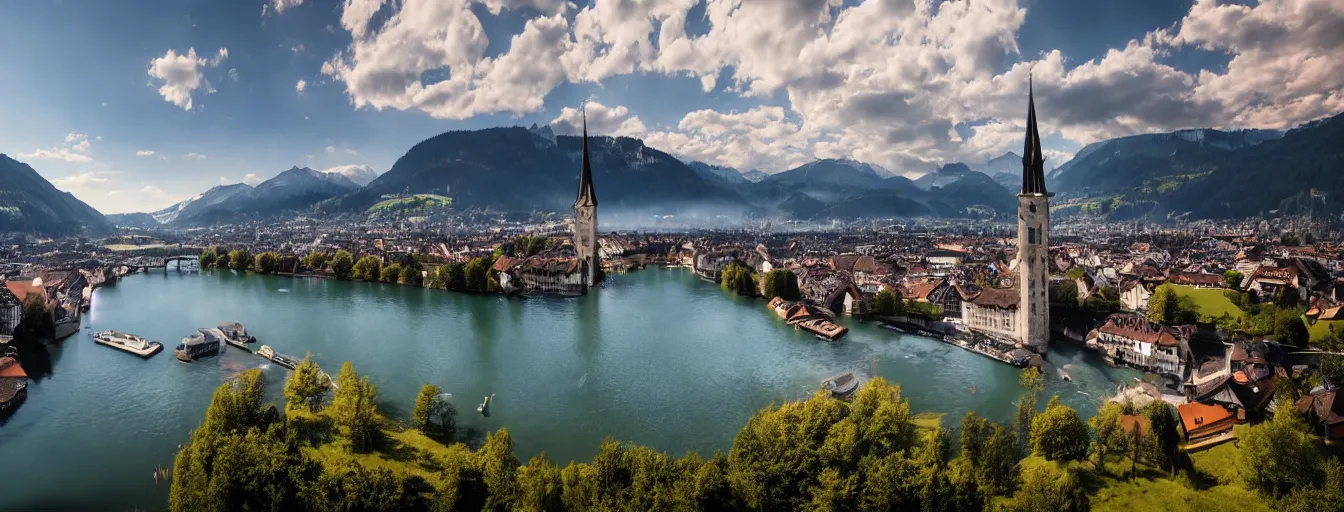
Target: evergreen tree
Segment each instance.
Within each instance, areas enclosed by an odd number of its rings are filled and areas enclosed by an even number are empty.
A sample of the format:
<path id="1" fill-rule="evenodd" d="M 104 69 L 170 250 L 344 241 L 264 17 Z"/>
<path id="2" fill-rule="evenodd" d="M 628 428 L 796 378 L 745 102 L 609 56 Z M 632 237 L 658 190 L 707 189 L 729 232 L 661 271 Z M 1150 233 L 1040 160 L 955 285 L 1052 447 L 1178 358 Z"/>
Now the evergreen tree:
<path id="1" fill-rule="evenodd" d="M 454 406 L 440 397 L 442 393 L 439 387 L 431 384 L 427 384 L 421 387 L 412 411 L 412 421 L 426 436 L 450 443 L 456 435 L 456 410 Z"/>
<path id="2" fill-rule="evenodd" d="M 311 353 L 307 353 L 286 382 L 284 393 L 289 405 L 302 407 L 315 413 L 320 407 L 322 397 L 330 388 L 330 381 L 311 358 Z"/>
<path id="3" fill-rule="evenodd" d="M 345 429 L 355 452 L 366 452 L 372 449 L 379 436 L 378 424 L 379 418 L 375 406 L 377 395 L 376 389 L 367 376 L 361 378 L 355 372 L 351 364 L 347 361 L 343 365 L 337 380 L 337 386 L 328 412 L 337 425 Z"/>
<path id="4" fill-rule="evenodd" d="M 1147 437 L 1151 441 L 1145 441 L 1144 445 L 1150 447 L 1146 452 L 1150 460 L 1161 468 L 1169 471 L 1174 470 L 1176 458 L 1179 453 L 1180 437 L 1177 420 L 1170 407 L 1165 401 L 1155 401 L 1143 409 L 1142 413 L 1147 418 L 1150 428 L 1150 432 Z"/>

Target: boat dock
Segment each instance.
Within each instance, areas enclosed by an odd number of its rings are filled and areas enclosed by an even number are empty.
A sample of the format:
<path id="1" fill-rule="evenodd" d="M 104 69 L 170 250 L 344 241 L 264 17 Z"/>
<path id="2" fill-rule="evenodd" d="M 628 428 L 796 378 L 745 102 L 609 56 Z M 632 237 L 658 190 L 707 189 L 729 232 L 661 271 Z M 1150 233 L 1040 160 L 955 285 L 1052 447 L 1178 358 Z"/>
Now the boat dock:
<path id="1" fill-rule="evenodd" d="M 257 350 L 256 354 L 261 357 L 269 360 L 280 366 L 293 370 L 297 367 L 300 361 L 288 356 L 275 352 L 269 345 L 263 345 Z"/>

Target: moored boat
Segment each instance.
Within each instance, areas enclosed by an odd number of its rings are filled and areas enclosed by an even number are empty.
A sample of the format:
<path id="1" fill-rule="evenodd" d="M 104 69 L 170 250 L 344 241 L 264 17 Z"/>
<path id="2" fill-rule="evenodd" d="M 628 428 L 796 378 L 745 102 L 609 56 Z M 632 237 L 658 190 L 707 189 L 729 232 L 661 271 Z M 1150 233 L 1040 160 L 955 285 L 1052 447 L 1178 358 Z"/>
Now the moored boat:
<path id="1" fill-rule="evenodd" d="M 851 370 L 828 378 L 822 381 L 823 388 L 830 392 L 835 398 L 847 398 L 853 394 L 858 387 L 860 380 L 857 374 Z"/>
<path id="2" fill-rule="evenodd" d="M 96 343 L 104 345 L 137 355 L 143 358 L 148 358 L 158 353 L 162 348 L 162 344 L 131 334 L 109 330 L 95 333 L 93 337 Z"/>
<path id="3" fill-rule="evenodd" d="M 300 361 L 294 358 L 275 352 L 269 345 L 261 345 L 257 351 L 256 354 L 275 363 L 280 366 L 293 370 L 297 367 Z"/>
<path id="4" fill-rule="evenodd" d="M 199 328 L 197 334 L 183 338 L 182 342 L 175 348 L 175 355 L 179 361 L 188 362 L 205 357 L 213 356 L 218 354 L 225 337 L 223 333 L 217 329 L 209 328 Z"/>
<path id="5" fill-rule="evenodd" d="M 256 341 L 255 337 L 248 334 L 244 326 L 240 323 L 235 321 L 220 323 L 217 328 L 224 336 L 224 341 L 229 344 L 247 351 L 251 351 L 247 345 Z"/>

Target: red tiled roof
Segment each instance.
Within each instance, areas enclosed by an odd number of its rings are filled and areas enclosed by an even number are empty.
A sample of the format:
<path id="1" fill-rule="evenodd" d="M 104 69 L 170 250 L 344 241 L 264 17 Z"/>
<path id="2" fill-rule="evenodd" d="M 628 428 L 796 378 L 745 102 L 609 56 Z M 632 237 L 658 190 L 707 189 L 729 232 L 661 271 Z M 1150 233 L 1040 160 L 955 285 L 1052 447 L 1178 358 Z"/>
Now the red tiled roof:
<path id="1" fill-rule="evenodd" d="M 11 357 L 0 357 L 0 378 L 7 377 L 21 377 L 26 379 L 27 375 L 17 360 Z"/>
<path id="2" fill-rule="evenodd" d="M 970 302 L 981 307 L 993 307 L 1003 309 L 1018 308 L 1020 300 L 1018 289 L 1014 288 L 995 288 L 985 287 L 977 294 L 971 298 Z"/>
<path id="3" fill-rule="evenodd" d="M 1225 422 L 1229 428 L 1233 418 L 1232 414 L 1223 407 L 1218 405 L 1210 405 L 1195 402 L 1182 404 L 1177 407 L 1184 428 L 1188 435 L 1195 436 L 1204 433 L 1208 430 L 1219 430 Z"/>
<path id="4" fill-rule="evenodd" d="M 29 293 L 36 293 L 47 300 L 47 295 L 45 289 L 39 286 L 33 286 L 31 281 L 25 280 L 10 280 L 4 282 L 5 287 L 20 301 L 24 300 Z"/>
<path id="5" fill-rule="evenodd" d="M 1169 346 L 1177 345 L 1182 334 L 1178 328 L 1165 326 L 1151 322 L 1143 316 L 1127 314 L 1113 314 L 1107 318 L 1106 322 L 1097 331 L 1143 342 Z"/>

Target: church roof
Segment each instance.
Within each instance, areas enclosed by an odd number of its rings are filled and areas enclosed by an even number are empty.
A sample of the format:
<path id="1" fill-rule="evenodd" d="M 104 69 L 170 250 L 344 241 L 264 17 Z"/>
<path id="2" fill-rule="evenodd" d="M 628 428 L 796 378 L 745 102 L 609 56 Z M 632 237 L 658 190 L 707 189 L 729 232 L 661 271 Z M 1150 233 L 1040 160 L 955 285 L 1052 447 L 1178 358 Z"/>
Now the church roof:
<path id="1" fill-rule="evenodd" d="M 597 206 L 598 204 L 592 181 L 592 175 L 586 130 L 586 112 L 585 114 L 584 121 L 581 178 L 580 182 L 579 193 L 574 205 L 575 208 L 586 206 Z"/>
<path id="2" fill-rule="evenodd" d="M 1044 159 L 1041 148 L 1034 104 L 1034 95 L 1029 81 L 1029 107 L 1023 157 L 1023 175 L 1022 194 L 1046 194 L 1045 180 L 1043 167 Z"/>

